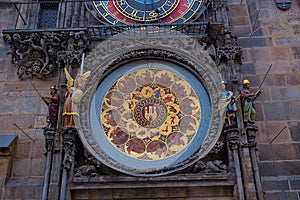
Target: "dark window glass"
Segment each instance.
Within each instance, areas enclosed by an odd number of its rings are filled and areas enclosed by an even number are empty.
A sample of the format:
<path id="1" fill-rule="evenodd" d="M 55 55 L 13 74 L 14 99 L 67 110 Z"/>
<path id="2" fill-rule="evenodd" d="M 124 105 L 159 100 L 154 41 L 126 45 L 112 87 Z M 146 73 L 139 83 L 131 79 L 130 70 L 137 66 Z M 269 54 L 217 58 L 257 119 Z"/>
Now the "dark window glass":
<path id="1" fill-rule="evenodd" d="M 56 28 L 57 19 L 58 13 L 58 3 L 45 3 L 41 2 L 41 6 L 40 15 L 39 21 L 38 28 Z"/>

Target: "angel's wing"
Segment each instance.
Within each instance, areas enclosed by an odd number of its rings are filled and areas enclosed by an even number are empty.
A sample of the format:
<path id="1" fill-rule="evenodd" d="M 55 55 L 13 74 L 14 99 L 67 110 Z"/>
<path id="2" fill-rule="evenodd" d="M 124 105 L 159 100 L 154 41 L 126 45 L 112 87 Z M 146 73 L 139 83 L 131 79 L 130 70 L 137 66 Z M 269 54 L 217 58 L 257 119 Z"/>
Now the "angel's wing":
<path id="1" fill-rule="evenodd" d="M 66 74 L 67 84 L 67 88 L 73 87 L 71 86 L 74 84 L 74 80 L 71 76 L 66 68 L 64 68 L 65 76 Z"/>
<path id="2" fill-rule="evenodd" d="M 86 72 L 82 74 L 79 74 L 77 78 L 77 83 L 79 88 L 83 88 L 87 79 L 90 75 L 91 72 L 89 71 Z"/>

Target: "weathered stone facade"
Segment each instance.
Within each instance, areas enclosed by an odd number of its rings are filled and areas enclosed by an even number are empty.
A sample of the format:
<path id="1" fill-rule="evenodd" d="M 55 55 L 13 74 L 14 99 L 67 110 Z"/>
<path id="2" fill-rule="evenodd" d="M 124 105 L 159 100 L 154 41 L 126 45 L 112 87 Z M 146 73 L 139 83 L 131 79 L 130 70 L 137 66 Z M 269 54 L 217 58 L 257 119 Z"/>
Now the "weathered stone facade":
<path id="1" fill-rule="evenodd" d="M 291 8 L 286 11 L 279 10 L 274 3 L 274 1 L 264 1 L 248 0 L 239 5 L 240 1 L 230 1 L 228 6 L 234 33 L 238 34 L 238 43 L 243 49 L 243 73 L 244 77 L 249 79 L 253 87 L 259 86 L 269 66 L 272 64 L 272 68 L 270 72 L 262 86 L 263 94 L 258 100 L 256 104 L 257 114 L 257 123 L 258 129 L 256 138 L 258 151 L 258 160 L 265 199 L 299 199 L 299 156 L 297 152 L 299 152 L 299 98 L 299 56 L 297 55 L 299 32 L 297 31 L 300 23 L 299 19 L 300 7 L 298 1 L 291 1 Z"/>
<path id="2" fill-rule="evenodd" d="M 230 85 L 235 92 L 240 92 L 242 78 L 250 79 L 252 91 L 257 91 L 271 63 L 272 67 L 261 88 L 262 94 L 256 101 L 256 128 L 243 128 L 239 120 L 240 126 L 226 129 L 227 141 L 222 137 L 213 150 L 216 154 L 211 153 L 208 157 L 187 169 L 169 176 L 149 177 L 151 178 L 125 176 L 104 166 L 85 154 L 76 130 L 57 130 L 60 134 L 44 129 L 47 113 L 47 107 L 32 86 L 30 79 L 42 96 L 49 94 L 50 85 L 61 83 L 60 97 L 65 94 L 64 75 L 61 69 L 66 63 L 78 67 L 81 61 L 81 53 L 93 51 L 101 40 L 87 40 L 84 30 L 87 20 L 83 20 L 85 8 L 81 2 L 72 4 L 65 23 L 59 22 L 60 28 L 82 28 L 78 30 L 66 30 L 62 33 L 58 31 L 51 35 L 69 44 L 68 40 L 77 41 L 75 51 L 70 54 L 66 45 L 46 43 L 40 37 L 38 43 L 34 43 L 34 34 L 26 33 L 20 34 L 25 45 L 28 39 L 33 44 L 30 48 L 47 55 L 39 68 L 32 68 L 34 55 L 27 61 L 22 60 L 27 54 L 16 54 L 14 44 L 10 43 L 10 39 L 4 36 L 5 31 L 14 29 L 15 20 L 18 14 L 17 10 L 12 3 L 6 1 L 0 3 L 0 27 L 1 31 L 0 54 L 0 120 L 1 134 L 18 134 L 17 140 L 7 149 L 0 148 L 0 199 L 43 199 L 46 192 L 49 199 L 63 199 L 71 196 L 75 199 L 92 199 L 99 196 L 109 199 L 121 198 L 125 199 L 142 198 L 187 199 L 244 199 L 300 199 L 300 91 L 300 17 L 300 6 L 298 1 L 292 0 L 291 8 L 285 11 L 279 10 L 273 0 L 230 0 L 226 1 L 208 1 L 217 13 L 210 15 L 211 20 L 221 23 L 227 30 L 213 36 L 217 42 L 216 55 L 208 48 L 210 43 L 205 37 L 198 40 L 212 57 L 218 55 L 215 60 L 223 78 L 231 80 Z M 211 161 L 220 159 L 220 149 L 226 149 L 226 170 L 220 163 Z M 44 63 L 51 64 L 55 67 L 42 71 Z M 49 177 L 49 191 L 45 186 L 45 176 Z M 86 167 L 84 159 L 94 164 Z M 49 40 L 49 35 L 45 31 L 42 35 Z M 51 169 L 51 174 L 47 173 L 47 168 Z M 53 49 L 57 54 L 53 57 Z M 20 60 L 24 62 L 26 71 Z M 60 105 L 63 106 L 63 97 Z M 228 70 L 228 65 L 233 68 Z"/>

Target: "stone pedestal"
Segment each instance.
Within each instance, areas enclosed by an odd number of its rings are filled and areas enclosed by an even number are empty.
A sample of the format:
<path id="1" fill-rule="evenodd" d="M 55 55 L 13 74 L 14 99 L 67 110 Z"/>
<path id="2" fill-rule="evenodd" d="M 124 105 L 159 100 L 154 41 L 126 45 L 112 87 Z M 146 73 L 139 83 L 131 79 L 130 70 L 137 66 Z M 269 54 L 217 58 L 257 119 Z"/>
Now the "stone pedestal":
<path id="1" fill-rule="evenodd" d="M 60 192 L 60 200 L 71 199 L 68 188 L 67 187 L 68 183 L 72 180 L 74 167 L 75 153 L 75 136 L 77 133 L 77 129 L 75 128 L 64 128 L 63 131 L 63 148 L 64 154 L 62 164 L 63 169 L 61 181 Z"/>
<path id="2" fill-rule="evenodd" d="M 51 171 L 52 167 L 52 163 L 53 151 L 55 136 L 56 134 L 55 129 L 51 129 L 45 128 L 44 130 L 45 140 L 46 156 L 46 162 L 44 179 L 43 188 L 42 200 L 47 200 L 48 198 L 49 187 Z"/>
<path id="3" fill-rule="evenodd" d="M 258 130 L 256 126 L 252 125 L 253 126 L 248 126 L 246 129 L 247 138 L 248 142 L 248 146 L 250 153 L 252 168 L 255 186 L 257 197 L 258 200 L 262 200 L 264 199 L 263 194 L 261 182 L 260 177 L 259 168 L 257 158 L 256 149 L 257 151 L 256 145 L 257 147 L 256 138 L 256 134 L 257 130 Z"/>
<path id="4" fill-rule="evenodd" d="M 240 166 L 239 151 L 238 151 L 240 146 L 239 129 L 237 128 L 231 128 L 226 130 L 228 145 L 231 151 L 230 155 L 233 162 L 233 167 L 235 171 L 236 180 L 237 184 L 237 195 L 239 200 L 244 200 L 245 198 L 244 188 L 242 174 Z"/>

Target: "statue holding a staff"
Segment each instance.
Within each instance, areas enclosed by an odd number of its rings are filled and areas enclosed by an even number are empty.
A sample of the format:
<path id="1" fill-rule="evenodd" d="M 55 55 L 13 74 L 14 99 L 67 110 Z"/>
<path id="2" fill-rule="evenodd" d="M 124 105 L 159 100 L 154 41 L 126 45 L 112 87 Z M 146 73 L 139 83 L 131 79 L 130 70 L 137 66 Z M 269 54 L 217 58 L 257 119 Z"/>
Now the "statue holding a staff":
<path id="1" fill-rule="evenodd" d="M 45 127 L 48 128 L 56 128 L 57 124 L 58 115 L 60 98 L 59 94 L 57 92 L 58 89 L 57 89 L 56 85 L 54 85 L 50 87 L 50 95 L 48 96 L 43 96 L 41 97 L 44 102 L 45 102 L 48 107 L 48 116 L 46 121 L 47 123 Z"/>

